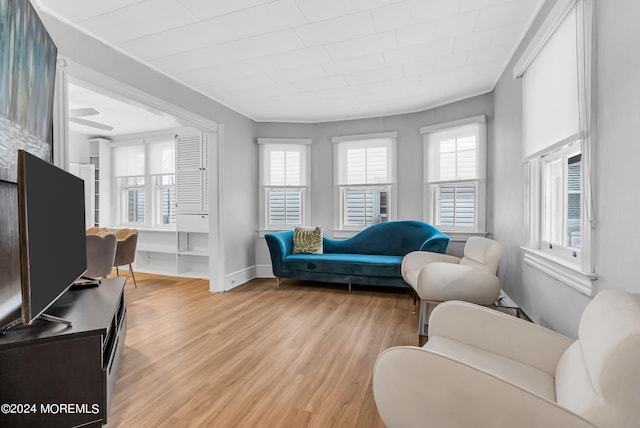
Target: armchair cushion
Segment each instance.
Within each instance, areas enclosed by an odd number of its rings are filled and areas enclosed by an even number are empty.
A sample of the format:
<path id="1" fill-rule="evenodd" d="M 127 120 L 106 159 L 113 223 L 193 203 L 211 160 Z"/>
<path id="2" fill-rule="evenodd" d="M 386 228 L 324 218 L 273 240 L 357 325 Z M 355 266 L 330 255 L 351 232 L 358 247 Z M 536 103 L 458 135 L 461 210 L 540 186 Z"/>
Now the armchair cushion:
<path id="1" fill-rule="evenodd" d="M 482 270 L 495 274 L 497 270 L 502 251 L 502 245 L 496 241 L 476 236 L 472 236 L 467 241 L 464 248 L 464 257 L 459 263 L 463 265 L 469 265 Z"/>
<path id="2" fill-rule="evenodd" d="M 489 305 L 494 304 L 500 291 L 500 281 L 495 275 L 486 271 L 467 265 L 437 262 L 428 264 L 418 273 L 417 284 L 417 294 L 424 300 L 440 302 L 459 299 L 483 305 Z"/>
<path id="3" fill-rule="evenodd" d="M 460 362 L 477 368 L 482 371 L 498 378 L 521 386 L 525 389 L 538 396 L 555 402 L 555 381 L 553 376 L 539 369 L 479 348 L 454 340 L 443 337 L 434 337 L 424 345 L 424 349 L 443 355 Z"/>
<path id="4" fill-rule="evenodd" d="M 97 278 L 109 275 L 112 270 L 116 252 L 116 237 L 112 234 L 86 234 L 86 246 L 87 268 L 85 276 L 92 278 Z"/>
<path id="5" fill-rule="evenodd" d="M 117 242 L 116 251 L 114 262 L 113 266 L 116 267 L 133 263 L 135 259 L 135 256 L 137 244 L 138 234 L 137 230 L 128 230 L 128 234 L 122 238 L 118 238 Z"/>
<path id="6" fill-rule="evenodd" d="M 470 364 L 461 362 L 449 356 L 418 347 L 403 346 L 387 349 L 380 354 L 374 366 L 373 393 L 379 414 L 387 427 L 418 428 L 428 427 L 449 428 L 487 427 L 496 428 L 557 428 L 594 428 L 595 426 L 580 416 L 559 406 L 550 400 L 527 390 L 516 384 L 497 377 Z"/>
<path id="7" fill-rule="evenodd" d="M 429 337 L 433 338 L 441 336 L 453 340 L 529 365 L 550 375 L 555 376 L 556 367 L 561 356 L 573 342 L 570 338 L 530 322 L 484 307 L 461 301 L 449 301 L 438 305 L 432 312 L 429 325 Z"/>

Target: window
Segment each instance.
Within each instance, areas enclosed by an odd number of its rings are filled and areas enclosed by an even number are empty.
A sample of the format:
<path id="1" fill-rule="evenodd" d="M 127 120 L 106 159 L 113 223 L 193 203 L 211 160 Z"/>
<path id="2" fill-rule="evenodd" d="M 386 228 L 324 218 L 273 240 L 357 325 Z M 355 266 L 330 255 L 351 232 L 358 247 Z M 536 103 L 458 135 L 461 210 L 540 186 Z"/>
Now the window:
<path id="1" fill-rule="evenodd" d="M 309 199 L 309 173 L 308 169 L 311 139 L 291 139 L 259 138 L 260 173 L 261 213 L 261 227 L 268 230 L 289 229 L 299 225 L 308 224 L 309 211 L 307 206 Z"/>
<path id="2" fill-rule="evenodd" d="M 122 206 L 123 210 L 122 215 L 123 223 L 130 224 L 144 224 L 145 220 L 145 200 L 144 177 L 130 177 L 121 177 L 122 201 Z"/>
<path id="3" fill-rule="evenodd" d="M 175 174 L 167 174 L 163 175 L 158 175 L 154 177 L 154 185 L 156 190 L 155 195 L 156 206 L 155 207 L 156 216 L 155 223 L 158 225 L 172 225 L 176 223 L 176 199 L 175 178 Z"/>
<path id="4" fill-rule="evenodd" d="M 123 146 L 114 148 L 114 161 L 115 175 L 120 192 L 119 204 L 120 208 L 119 213 L 120 224 L 129 225 L 144 225 L 146 217 L 145 212 L 145 154 L 144 145 L 139 145 Z"/>
<path id="5" fill-rule="evenodd" d="M 149 154 L 149 174 L 153 184 L 154 202 L 154 225 L 159 226 L 167 226 L 176 224 L 176 199 L 175 176 L 175 139 L 171 138 L 152 142 L 146 145 L 148 156 Z"/>
<path id="6" fill-rule="evenodd" d="M 395 145 L 397 132 L 339 137 L 333 137 L 335 158 L 335 180 L 337 200 L 336 226 L 338 230 L 360 230 L 372 224 L 389 221 L 394 216 L 395 178 Z"/>
<path id="7" fill-rule="evenodd" d="M 426 221 L 445 231 L 452 232 L 481 233 L 485 231 L 485 140 L 485 116 L 480 116 L 421 128 L 424 144 L 424 181 Z"/>
<path id="8" fill-rule="evenodd" d="M 542 211 L 541 250 L 566 258 L 579 260 L 581 243 L 581 219 L 582 215 L 581 202 L 581 157 L 580 148 L 575 144 L 559 150 L 554 153 L 542 158 L 543 165 L 542 180 Z"/>
<path id="9" fill-rule="evenodd" d="M 176 221 L 175 202 L 175 145 L 173 137 L 158 139 L 137 140 L 128 144 L 114 147 L 114 173 L 118 190 L 118 224 L 152 227 L 167 227 L 174 226 Z"/>
<path id="10" fill-rule="evenodd" d="M 591 283 L 596 277 L 591 255 L 591 240 L 592 226 L 596 224 L 591 194 L 591 154 L 592 140 L 591 107 L 592 103 L 591 52 L 593 2 L 586 0 L 558 0 L 514 68 L 514 78 L 522 78 L 523 94 L 523 153 L 526 175 L 526 215 L 527 241 L 524 246 L 526 263 L 579 290 L 587 295 L 591 295 Z"/>

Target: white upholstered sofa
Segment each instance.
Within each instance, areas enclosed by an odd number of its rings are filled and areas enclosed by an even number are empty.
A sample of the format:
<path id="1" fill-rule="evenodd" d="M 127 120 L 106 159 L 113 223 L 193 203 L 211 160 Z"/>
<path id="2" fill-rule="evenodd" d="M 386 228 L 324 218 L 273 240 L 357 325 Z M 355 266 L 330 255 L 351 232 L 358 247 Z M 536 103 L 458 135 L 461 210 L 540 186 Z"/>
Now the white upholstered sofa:
<path id="1" fill-rule="evenodd" d="M 539 326 L 481 306 L 459 301 L 446 302 L 434 308 L 429 325 L 429 340 L 423 348 L 408 346 L 390 348 L 380 353 L 374 369 L 373 387 L 375 400 L 381 417 L 388 427 L 476 427 L 563 428 L 578 427 L 623 428 L 640 427 L 640 296 L 619 290 L 604 290 L 589 303 L 582 316 L 576 341 Z"/>

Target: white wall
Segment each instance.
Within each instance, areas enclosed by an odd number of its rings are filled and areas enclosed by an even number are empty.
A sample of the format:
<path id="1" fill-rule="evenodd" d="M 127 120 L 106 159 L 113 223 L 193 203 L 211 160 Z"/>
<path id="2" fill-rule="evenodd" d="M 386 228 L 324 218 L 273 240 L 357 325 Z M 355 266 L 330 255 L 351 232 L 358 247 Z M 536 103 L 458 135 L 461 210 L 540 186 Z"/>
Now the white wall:
<path id="1" fill-rule="evenodd" d="M 256 150 L 253 143 L 256 138 L 256 125 L 254 121 L 175 81 L 100 41 L 72 27 L 45 13 L 39 15 L 57 46 L 59 55 L 63 55 L 75 63 L 95 71 L 199 116 L 225 125 L 224 156 L 224 191 L 222 203 L 224 208 L 225 250 L 225 270 L 227 274 L 255 265 L 254 245 L 257 220 Z"/>
<path id="2" fill-rule="evenodd" d="M 68 158 L 68 162 L 73 163 L 86 164 L 90 163 L 89 158 L 89 145 L 87 141 L 89 139 L 86 135 L 75 132 L 69 131 L 68 150 L 67 154 Z"/>
<path id="3" fill-rule="evenodd" d="M 273 123 L 258 123 L 258 137 L 267 137 L 312 138 L 311 153 L 311 224 L 323 225 L 329 237 L 334 224 L 333 145 L 330 138 L 337 136 L 390 131 L 398 131 L 397 150 L 398 220 L 423 220 L 423 149 L 419 127 L 480 115 L 486 115 L 488 123 L 488 138 L 492 139 L 493 103 L 493 94 L 487 94 L 416 113 L 365 119 L 309 124 Z M 264 239 L 259 238 L 256 245 L 256 260 L 258 265 L 270 265 L 269 253 Z M 452 243 L 448 252 L 454 254 L 461 254 L 462 243 Z"/>
<path id="4" fill-rule="evenodd" d="M 595 265 L 599 278 L 595 283 L 595 292 L 607 288 L 619 288 L 640 292 L 640 285 L 631 269 L 640 253 L 640 234 L 637 224 L 640 217 L 640 200 L 636 197 L 640 174 L 636 161 L 640 156 L 640 146 L 635 140 L 637 121 L 640 116 L 640 57 L 634 53 L 640 52 L 640 29 L 636 22 L 640 12 L 640 2 L 632 0 L 596 1 L 597 101 L 597 130 L 595 167 L 596 201 L 599 223 L 595 235 Z M 502 261 L 500 274 L 507 292 L 534 321 L 576 338 L 579 319 L 590 298 L 523 263 L 520 247 L 524 242 L 524 168 L 522 164 L 522 83 L 512 79 L 513 66 L 519 55 L 518 51 L 501 78 L 494 92 L 495 108 L 494 139 L 490 141 L 489 155 L 492 159 L 490 174 L 493 178 L 489 191 L 492 195 L 493 213 L 488 219 L 496 238 L 503 243 L 505 254 Z M 545 5 L 519 51 L 528 41 L 555 2 L 550 0 Z"/>

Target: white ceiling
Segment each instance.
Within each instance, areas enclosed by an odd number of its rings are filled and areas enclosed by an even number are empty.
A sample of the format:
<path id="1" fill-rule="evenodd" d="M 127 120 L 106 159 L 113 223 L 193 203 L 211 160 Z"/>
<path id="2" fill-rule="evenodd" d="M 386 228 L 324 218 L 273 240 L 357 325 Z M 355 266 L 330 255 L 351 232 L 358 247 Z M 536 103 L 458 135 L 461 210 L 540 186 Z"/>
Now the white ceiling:
<path id="1" fill-rule="evenodd" d="M 83 119 L 114 127 L 111 131 L 105 130 L 70 122 L 69 129 L 74 132 L 93 137 L 99 136 L 104 137 L 112 137 L 124 135 L 135 134 L 175 128 L 182 126 L 174 117 L 149 108 L 135 105 L 131 100 L 120 99 L 100 93 L 76 84 L 69 82 L 68 87 L 69 110 L 91 108 L 97 110 L 98 114 L 80 117 Z"/>
<path id="2" fill-rule="evenodd" d="M 491 91 L 544 0 L 169 0 L 38 0 L 39 5 L 161 71 L 257 121 L 303 121 L 314 122 L 385 115 L 416 111 Z"/>

